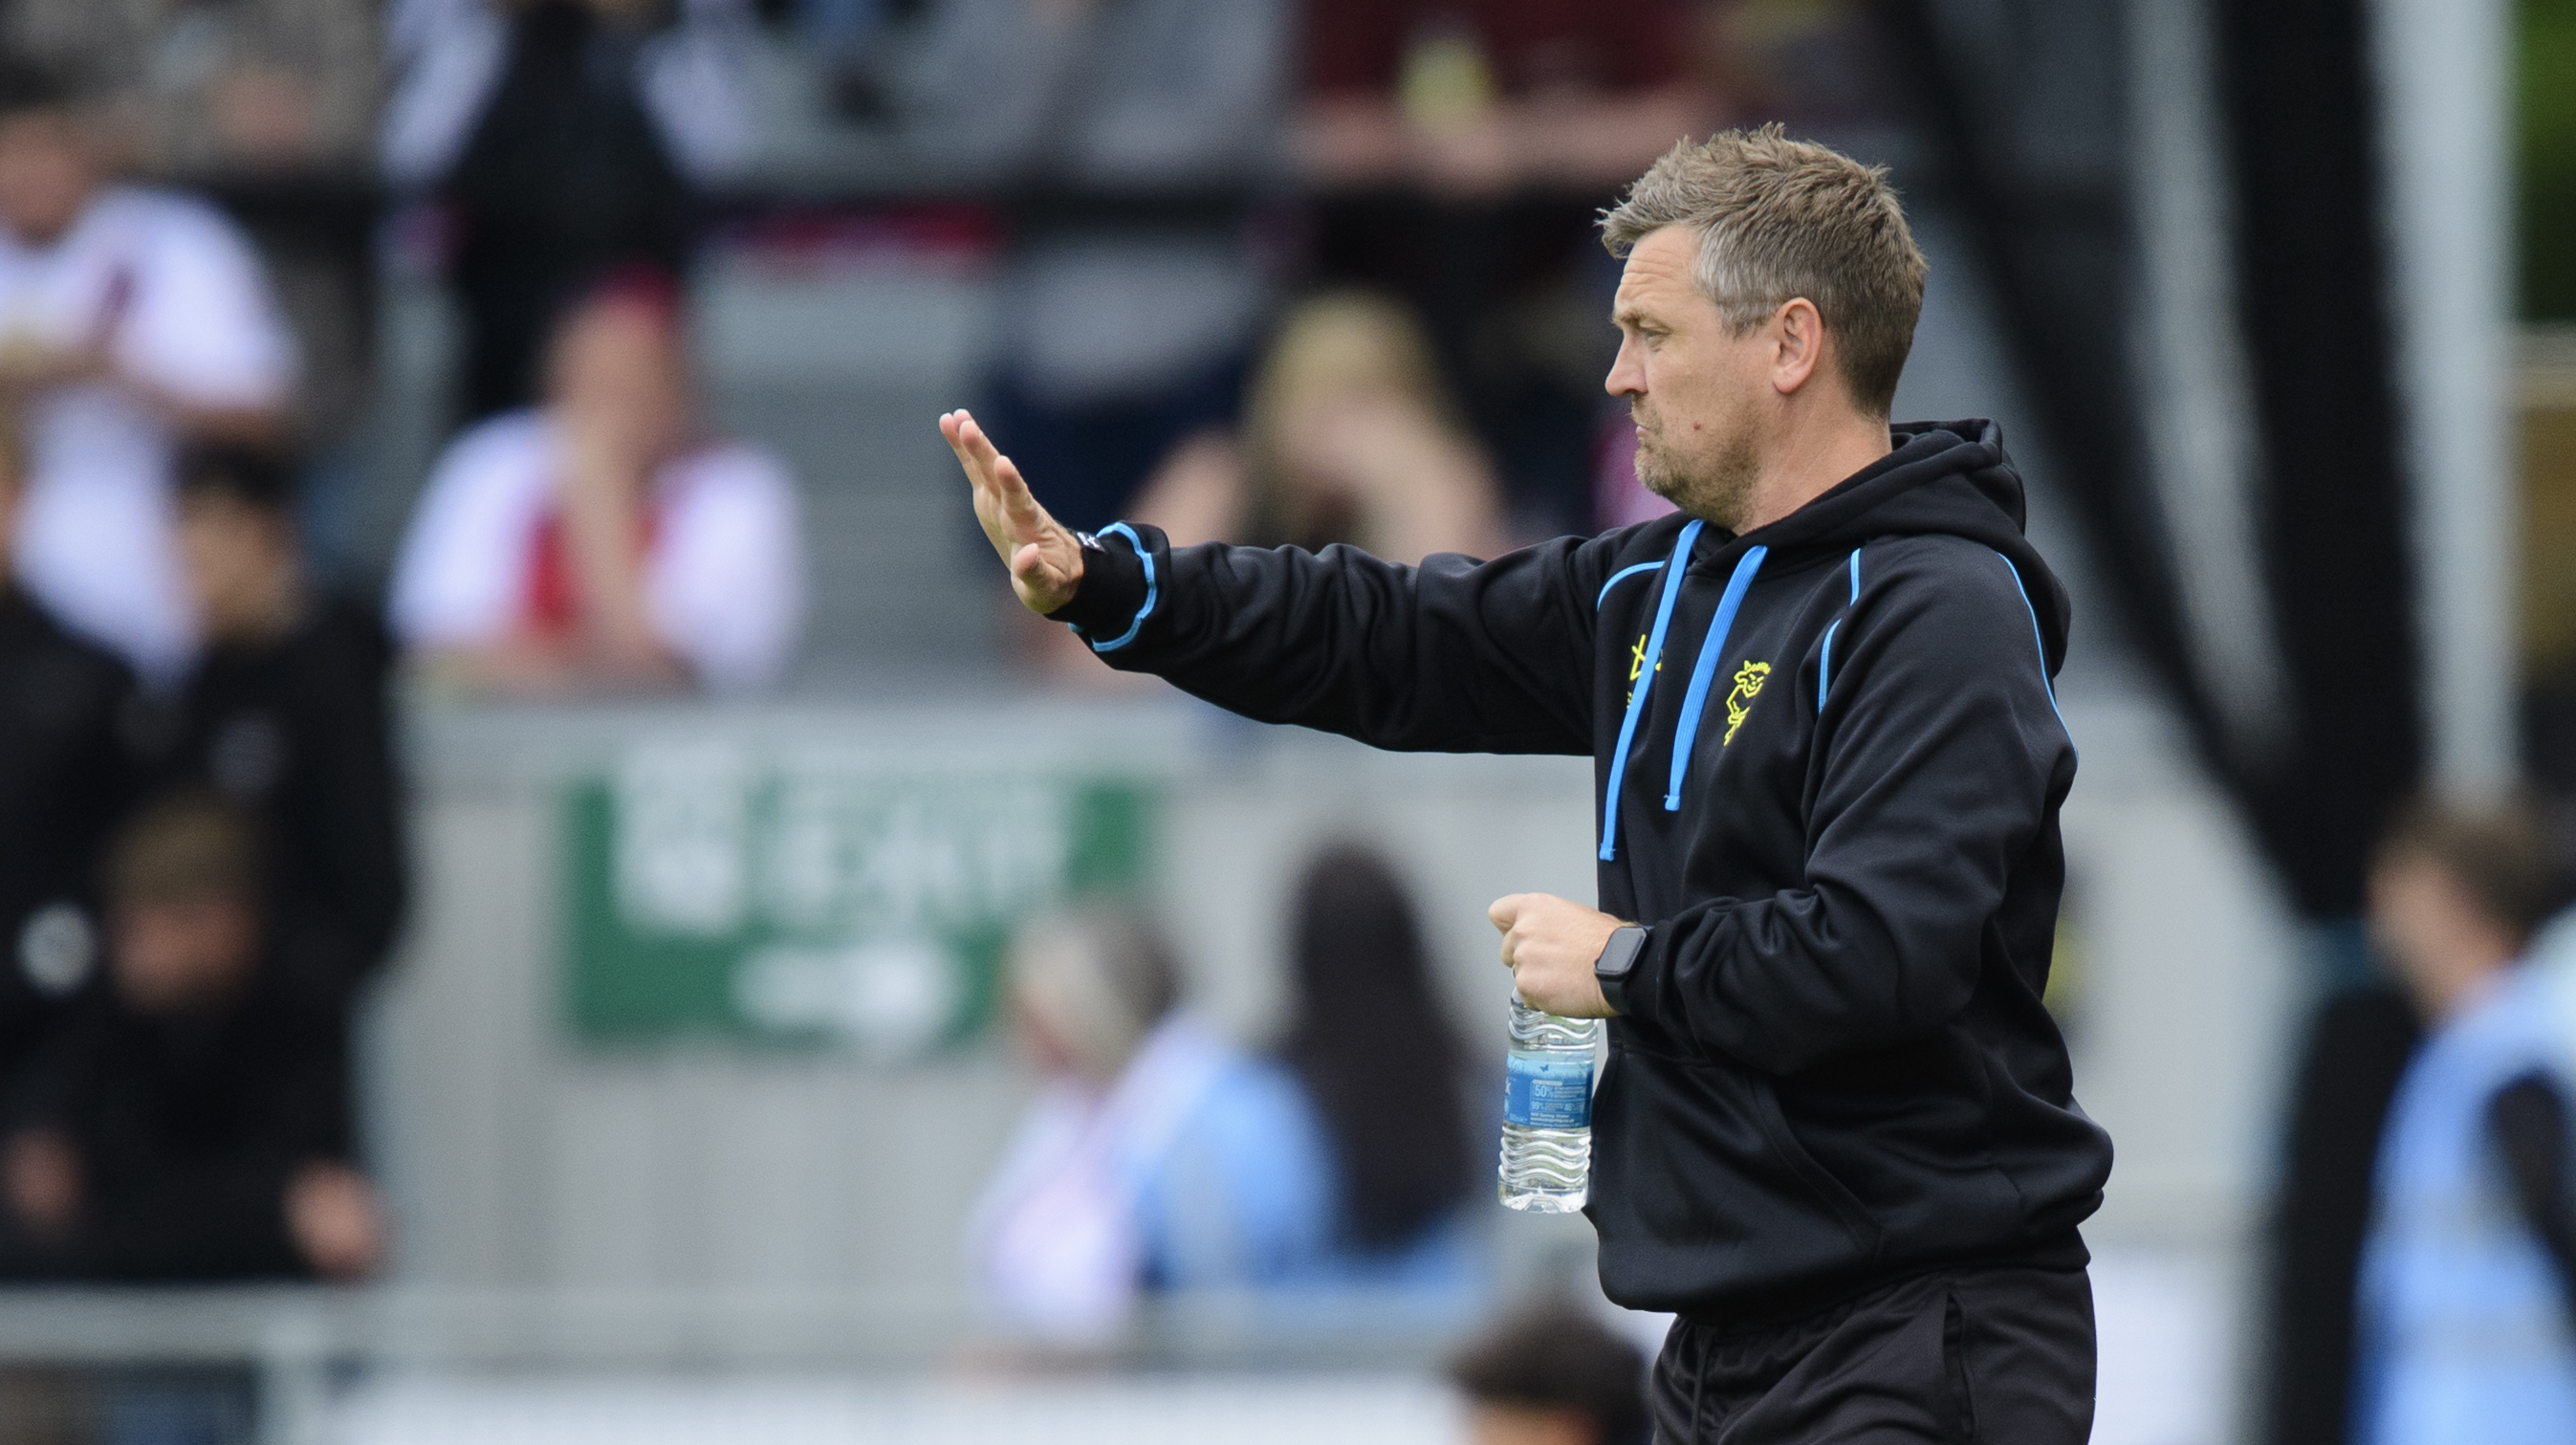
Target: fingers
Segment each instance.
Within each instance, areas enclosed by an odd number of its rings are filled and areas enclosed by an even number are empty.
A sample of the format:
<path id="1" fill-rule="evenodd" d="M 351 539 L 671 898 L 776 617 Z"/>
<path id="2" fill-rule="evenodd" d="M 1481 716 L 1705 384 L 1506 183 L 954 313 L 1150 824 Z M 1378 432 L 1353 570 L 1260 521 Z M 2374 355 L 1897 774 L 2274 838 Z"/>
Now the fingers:
<path id="1" fill-rule="evenodd" d="M 1008 524 L 1014 541 L 1035 541 L 1045 534 L 1053 521 L 1036 500 L 1014 462 L 1002 454 L 968 411 L 961 409 L 941 416 L 940 427 L 975 488 L 996 503 L 1003 518 Z"/>
<path id="2" fill-rule="evenodd" d="M 1489 921 L 1500 931 L 1508 932 L 1517 918 L 1526 895 L 1515 894 L 1502 897 L 1489 906 L 1488 915 Z"/>

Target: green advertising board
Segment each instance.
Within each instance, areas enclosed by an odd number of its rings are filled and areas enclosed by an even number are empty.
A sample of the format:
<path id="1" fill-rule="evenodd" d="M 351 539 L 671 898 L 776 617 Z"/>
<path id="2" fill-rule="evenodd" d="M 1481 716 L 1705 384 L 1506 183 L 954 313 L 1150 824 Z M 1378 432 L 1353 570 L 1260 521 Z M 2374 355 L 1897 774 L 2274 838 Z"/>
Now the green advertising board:
<path id="1" fill-rule="evenodd" d="M 766 757 L 728 744 L 641 745 L 604 770 L 572 780 L 564 794 L 567 1013 L 576 1038 L 602 1044 L 694 1037 L 844 1047 L 890 1063 L 921 1057 L 982 1032 L 993 1012 L 1003 952 L 1012 929 L 1031 912 L 1059 902 L 1131 892 L 1145 877 L 1156 810 L 1153 789 L 1133 776 L 916 770 L 864 759 L 807 753 Z"/>

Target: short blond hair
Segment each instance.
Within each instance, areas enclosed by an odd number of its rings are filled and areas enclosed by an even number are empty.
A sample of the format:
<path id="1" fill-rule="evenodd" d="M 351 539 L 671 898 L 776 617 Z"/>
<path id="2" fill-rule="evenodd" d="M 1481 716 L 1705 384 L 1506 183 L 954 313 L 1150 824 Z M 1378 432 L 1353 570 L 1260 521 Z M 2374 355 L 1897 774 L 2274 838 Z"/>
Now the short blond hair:
<path id="1" fill-rule="evenodd" d="M 1839 371 L 1856 404 L 1876 416 L 1888 416 L 1919 317 L 1927 268 L 1883 167 L 1866 166 L 1821 144 L 1790 139 L 1777 123 L 1679 143 L 1657 160 L 1601 218 L 1604 244 L 1622 258 L 1644 237 L 1672 225 L 1691 226 L 1701 237 L 1695 284 L 1739 333 L 1793 298 L 1812 302 L 1834 342 Z"/>

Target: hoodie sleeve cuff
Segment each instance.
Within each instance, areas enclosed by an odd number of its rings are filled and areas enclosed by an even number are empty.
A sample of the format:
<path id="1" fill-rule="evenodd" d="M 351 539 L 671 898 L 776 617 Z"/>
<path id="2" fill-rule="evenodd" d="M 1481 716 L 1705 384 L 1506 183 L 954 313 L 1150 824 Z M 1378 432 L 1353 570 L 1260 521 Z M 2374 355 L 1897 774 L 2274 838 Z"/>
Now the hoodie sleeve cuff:
<path id="1" fill-rule="evenodd" d="M 1664 966 L 1663 954 L 1668 928 L 1665 924 L 1641 924 L 1646 930 L 1646 938 L 1621 987 L 1621 1006 L 1617 1017 L 1654 1022 Z"/>
<path id="2" fill-rule="evenodd" d="M 1084 572 L 1073 599 L 1047 617 L 1070 625 L 1098 652 L 1113 652 L 1133 641 L 1157 601 L 1158 585 L 1153 559 L 1128 524 L 1118 522 L 1098 535 L 1081 535 Z"/>

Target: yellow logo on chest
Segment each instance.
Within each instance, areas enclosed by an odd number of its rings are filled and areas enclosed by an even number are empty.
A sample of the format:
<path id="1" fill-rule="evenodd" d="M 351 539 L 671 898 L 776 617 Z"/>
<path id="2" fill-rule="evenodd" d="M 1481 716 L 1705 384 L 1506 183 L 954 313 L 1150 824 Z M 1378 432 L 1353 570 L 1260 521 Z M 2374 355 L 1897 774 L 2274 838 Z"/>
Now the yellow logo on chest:
<path id="1" fill-rule="evenodd" d="M 1771 670 L 1771 664 L 1747 660 L 1733 678 L 1733 688 L 1724 700 L 1728 723 L 1720 745 L 1729 745 L 1748 715 L 1751 704 L 1760 691 Z"/>
<path id="2" fill-rule="evenodd" d="M 1640 634 L 1631 649 L 1632 663 L 1629 678 L 1631 695 L 1633 695 L 1635 684 L 1645 671 L 1645 650 L 1649 638 L 1644 634 Z M 1662 664 L 1659 656 L 1655 665 L 1655 671 L 1660 673 Z"/>

